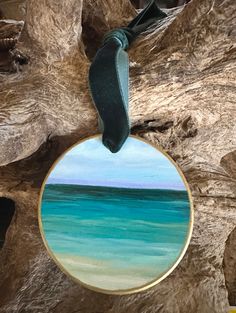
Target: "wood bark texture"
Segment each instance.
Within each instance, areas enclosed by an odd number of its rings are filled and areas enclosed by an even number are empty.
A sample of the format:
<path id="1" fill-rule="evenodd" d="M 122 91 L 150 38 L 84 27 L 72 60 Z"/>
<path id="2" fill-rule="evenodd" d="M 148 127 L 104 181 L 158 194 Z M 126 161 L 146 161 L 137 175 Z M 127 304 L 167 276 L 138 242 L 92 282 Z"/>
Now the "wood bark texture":
<path id="1" fill-rule="evenodd" d="M 11 224 L 8 229 L 4 245 L 0 252 L 0 313 L 99 313 L 225 313 L 228 309 L 228 287 L 231 300 L 236 298 L 234 294 L 236 259 L 226 248 L 228 242 L 236 241 L 235 235 L 228 238 L 236 227 L 236 74 L 235 68 L 236 48 L 236 13 L 235 0 L 193 0 L 183 7 L 167 10 L 168 16 L 164 21 L 157 23 L 137 39 L 130 48 L 130 114 L 133 133 L 165 149 L 178 164 L 184 173 L 191 188 L 194 204 L 194 230 L 190 245 L 184 258 L 171 275 L 155 287 L 141 293 L 122 297 L 104 295 L 87 290 L 74 283 L 61 272 L 47 254 L 41 239 L 37 220 L 38 202 L 40 187 L 51 165 L 64 150 L 77 141 L 98 132 L 97 115 L 89 94 L 87 78 L 90 62 L 105 32 L 114 27 L 124 25 L 135 16 L 136 11 L 128 0 L 43 0 L 11 1 L 0 2 L 1 15 L 4 20 L 0 26 L 0 39 L 16 38 L 18 43 L 0 52 L 0 135 L 1 141 L 0 164 L 0 197 L 6 197 L 15 201 L 16 211 Z M 25 62 L 14 56 L 19 54 Z M 6 23 L 10 19 L 18 20 Z"/>

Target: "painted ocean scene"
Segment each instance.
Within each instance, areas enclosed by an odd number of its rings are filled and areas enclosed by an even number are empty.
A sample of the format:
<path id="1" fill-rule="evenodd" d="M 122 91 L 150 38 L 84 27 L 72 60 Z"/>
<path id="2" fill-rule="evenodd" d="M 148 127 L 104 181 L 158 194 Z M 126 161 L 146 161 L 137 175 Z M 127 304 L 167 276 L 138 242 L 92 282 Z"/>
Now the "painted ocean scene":
<path id="1" fill-rule="evenodd" d="M 41 201 L 41 218 L 43 234 L 49 248 L 62 267 L 71 275 L 86 285 L 108 291 L 128 290 L 142 287 L 158 279 L 172 268 L 181 255 L 189 237 L 191 225 L 191 209 L 188 195 L 184 182 L 176 168 L 169 159 L 155 148 L 141 140 L 130 137 L 118 153 L 112 155 L 102 144 L 99 138 L 88 139 L 69 150 L 58 162 L 47 178 Z"/>

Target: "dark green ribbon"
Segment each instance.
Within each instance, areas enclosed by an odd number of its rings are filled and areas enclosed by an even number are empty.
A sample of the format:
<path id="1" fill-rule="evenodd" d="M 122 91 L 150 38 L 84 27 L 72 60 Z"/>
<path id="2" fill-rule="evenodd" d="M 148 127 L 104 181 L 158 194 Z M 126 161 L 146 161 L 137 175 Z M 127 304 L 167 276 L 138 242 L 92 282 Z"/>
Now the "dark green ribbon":
<path id="1" fill-rule="evenodd" d="M 126 50 L 139 34 L 148 28 L 152 24 L 158 20 L 165 18 L 167 15 L 159 9 L 154 0 L 152 0 L 145 9 L 140 12 L 129 24 L 128 27 L 123 27 L 115 29 L 107 33 L 104 37 L 103 44 L 96 54 L 89 71 L 89 82 L 91 94 L 99 115 L 100 128 L 103 133 L 103 143 L 110 151 L 114 153 L 119 151 L 130 133 L 130 126 L 128 112 L 129 84 L 129 62 Z"/>

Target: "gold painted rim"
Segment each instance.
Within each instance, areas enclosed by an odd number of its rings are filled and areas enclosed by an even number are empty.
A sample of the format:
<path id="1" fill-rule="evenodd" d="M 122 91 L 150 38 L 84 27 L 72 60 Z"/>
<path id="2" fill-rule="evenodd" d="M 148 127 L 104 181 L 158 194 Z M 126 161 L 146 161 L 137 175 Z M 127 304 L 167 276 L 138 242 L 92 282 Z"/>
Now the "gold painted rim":
<path id="1" fill-rule="evenodd" d="M 182 171 L 175 161 L 164 151 L 162 147 L 154 145 L 154 144 L 138 136 L 130 135 L 129 137 L 135 138 L 146 143 L 154 148 L 166 156 L 169 160 L 176 168 L 184 183 L 188 196 L 190 206 L 190 210 L 189 231 L 186 239 L 185 244 L 179 255 L 177 259 L 167 271 L 159 277 L 139 287 L 135 288 L 126 289 L 110 290 L 104 289 L 87 284 L 79 279 L 75 277 L 67 270 L 63 266 L 58 260 L 55 256 L 48 243 L 45 236 L 42 223 L 41 214 L 42 198 L 46 183 L 47 179 L 58 163 L 64 156 L 68 152 L 76 146 L 82 143 L 87 140 L 95 138 L 99 138 L 102 136 L 99 134 L 84 138 L 80 140 L 67 149 L 65 151 L 53 164 L 49 170 L 42 184 L 40 191 L 38 207 L 38 220 L 40 232 L 44 244 L 49 255 L 53 260 L 60 270 L 73 280 L 75 282 L 90 290 L 110 295 L 125 295 L 137 293 L 148 289 L 156 285 L 166 278 L 170 274 L 171 274 L 178 265 L 184 256 L 188 248 L 191 238 L 193 230 L 194 211 L 193 208 L 193 201 L 190 188 L 184 175 Z"/>

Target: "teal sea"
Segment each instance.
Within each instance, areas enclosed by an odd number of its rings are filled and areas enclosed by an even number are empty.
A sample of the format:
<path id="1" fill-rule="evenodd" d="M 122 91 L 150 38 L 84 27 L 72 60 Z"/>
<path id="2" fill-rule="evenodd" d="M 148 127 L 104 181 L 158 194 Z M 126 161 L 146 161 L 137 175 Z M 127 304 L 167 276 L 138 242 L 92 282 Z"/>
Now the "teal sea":
<path id="1" fill-rule="evenodd" d="M 103 289 L 114 290 L 136 288 L 148 283 L 159 277 L 173 265 L 181 253 L 185 245 L 188 236 L 190 224 L 190 206 L 188 196 L 186 191 L 120 188 L 58 184 L 46 184 L 42 199 L 41 215 L 44 234 L 49 247 L 65 269 L 84 283 Z"/>

